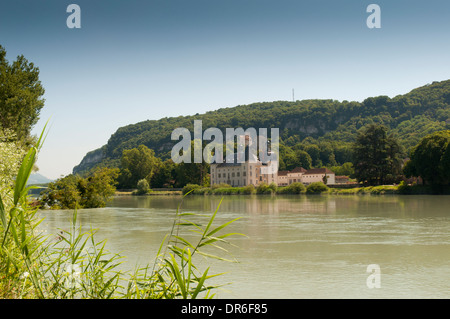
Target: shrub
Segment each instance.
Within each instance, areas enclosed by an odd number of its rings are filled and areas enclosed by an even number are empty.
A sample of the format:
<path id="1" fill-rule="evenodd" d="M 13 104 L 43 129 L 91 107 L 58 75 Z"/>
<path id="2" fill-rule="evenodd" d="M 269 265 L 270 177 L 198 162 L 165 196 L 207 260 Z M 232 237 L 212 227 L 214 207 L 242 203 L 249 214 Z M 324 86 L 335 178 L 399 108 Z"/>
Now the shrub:
<path id="1" fill-rule="evenodd" d="M 328 191 L 328 188 L 324 183 L 320 182 L 314 182 L 307 186 L 306 191 L 306 193 L 311 194 L 320 194 L 320 193 Z"/>
<path id="2" fill-rule="evenodd" d="M 278 188 L 277 184 L 273 182 L 269 184 L 269 189 L 272 190 L 272 193 L 276 193 Z"/>
<path id="3" fill-rule="evenodd" d="M 273 191 L 269 186 L 267 183 L 261 183 L 256 189 L 256 193 L 259 194 L 271 194 Z"/>
<path id="4" fill-rule="evenodd" d="M 142 195 L 148 193 L 150 191 L 150 187 L 148 181 L 146 179 L 142 179 L 138 181 L 137 186 L 137 190 L 136 194 L 138 195 Z"/>
<path id="5" fill-rule="evenodd" d="M 300 182 L 296 182 L 284 187 L 279 189 L 278 192 L 278 193 L 283 194 L 298 194 L 303 193 L 306 191 L 306 187 L 301 183 Z"/>
<path id="6" fill-rule="evenodd" d="M 212 192 L 212 194 L 219 195 L 229 195 L 238 194 L 240 190 L 239 188 L 235 187 L 222 187 L 224 188 L 219 188 L 211 190 Z"/>
<path id="7" fill-rule="evenodd" d="M 211 186 L 212 189 L 223 188 L 228 188 L 233 186 L 230 185 L 225 183 L 221 183 L 219 184 L 215 184 Z"/>
<path id="8" fill-rule="evenodd" d="M 184 186 L 182 192 L 183 194 L 187 194 L 189 192 L 194 190 L 198 188 L 201 188 L 201 186 L 197 184 L 188 184 Z"/>
<path id="9" fill-rule="evenodd" d="M 255 186 L 251 184 L 243 187 L 242 186 L 241 193 L 244 194 L 254 194 L 256 191 L 255 187 L 253 187 Z"/>

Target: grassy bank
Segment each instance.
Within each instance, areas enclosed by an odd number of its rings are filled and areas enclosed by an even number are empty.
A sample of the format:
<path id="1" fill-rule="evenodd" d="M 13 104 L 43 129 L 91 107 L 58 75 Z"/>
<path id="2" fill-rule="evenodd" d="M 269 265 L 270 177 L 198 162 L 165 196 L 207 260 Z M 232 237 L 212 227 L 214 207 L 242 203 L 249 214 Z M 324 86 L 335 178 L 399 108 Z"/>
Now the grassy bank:
<path id="1" fill-rule="evenodd" d="M 369 187 L 358 187 L 345 189 L 343 188 L 330 188 L 328 193 L 332 194 L 343 195 L 356 195 L 358 194 L 383 195 L 393 194 L 396 195 L 450 195 L 450 187 L 434 187 L 422 185 L 407 185 L 402 183 L 398 185 L 367 186 Z"/>
<path id="2" fill-rule="evenodd" d="M 251 185 L 240 187 L 232 187 L 229 185 L 224 184 L 218 185 L 214 185 L 211 187 L 203 187 L 193 184 L 189 184 L 184 187 L 182 192 L 185 193 L 191 192 L 191 194 L 202 195 L 233 195 L 270 194 L 300 194 L 305 193 L 314 194 L 325 193 L 329 191 L 328 187 L 322 183 L 313 183 L 307 186 L 300 183 L 294 183 L 288 186 L 279 187 L 273 183 L 268 185 L 264 183 L 256 187 Z"/>
<path id="3" fill-rule="evenodd" d="M 407 185 L 403 183 L 396 185 L 366 186 L 361 186 L 350 188 L 329 187 L 321 183 L 313 183 L 307 186 L 300 183 L 295 183 L 288 186 L 278 187 L 273 184 L 269 185 L 265 184 L 255 187 L 252 185 L 241 187 L 232 187 L 228 185 L 215 185 L 212 187 L 203 187 L 193 184 L 186 185 L 182 193 L 190 192 L 195 195 L 240 195 L 263 194 L 279 195 L 292 194 L 320 194 L 343 195 L 422 195 L 445 194 L 450 194 L 450 188 L 433 188 L 429 186 L 419 185 Z"/>
<path id="4" fill-rule="evenodd" d="M 183 195 L 182 191 L 163 191 L 157 190 L 159 191 L 154 191 L 152 190 L 144 194 L 139 194 L 135 191 L 122 191 L 118 190 L 115 192 L 115 196 L 132 196 L 130 195 L 143 196 L 162 195 L 169 195 L 167 196 L 174 195 Z"/>

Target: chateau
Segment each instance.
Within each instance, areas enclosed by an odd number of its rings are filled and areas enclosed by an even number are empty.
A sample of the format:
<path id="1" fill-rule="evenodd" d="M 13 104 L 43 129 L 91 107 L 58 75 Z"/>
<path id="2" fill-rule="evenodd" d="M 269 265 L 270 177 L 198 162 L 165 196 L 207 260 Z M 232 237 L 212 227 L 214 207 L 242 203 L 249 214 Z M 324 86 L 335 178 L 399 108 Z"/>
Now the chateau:
<path id="1" fill-rule="evenodd" d="M 243 163 L 227 163 L 211 164 L 211 185 L 220 184 L 224 183 L 236 187 L 251 185 L 257 186 L 263 183 L 269 184 L 273 182 L 279 186 L 287 186 L 296 182 L 300 182 L 306 185 L 316 182 L 323 182 L 328 185 L 336 184 L 336 174 L 327 168 L 319 168 L 307 170 L 301 167 L 298 167 L 290 171 L 276 171 L 272 173 L 266 173 L 265 168 L 267 166 L 259 161 L 252 162 L 248 160 Z"/>
<path id="2" fill-rule="evenodd" d="M 219 163 L 214 163 L 210 164 L 210 180 L 211 185 L 226 184 L 236 187 L 240 187 L 250 185 L 257 186 L 263 183 L 269 184 L 274 183 L 278 186 L 287 186 L 293 183 L 299 182 L 306 185 L 316 182 L 322 182 L 328 185 L 336 184 L 336 174 L 327 168 L 319 168 L 306 170 L 300 166 L 290 171 L 278 171 L 278 161 L 272 161 L 270 166 L 258 159 L 256 155 L 249 151 L 249 146 L 253 144 L 250 136 L 242 136 L 239 141 L 246 146 L 241 158 L 237 153 L 233 153 L 233 160 Z M 269 150 L 270 155 L 274 153 Z M 276 167 L 275 171 L 270 169 Z"/>
<path id="3" fill-rule="evenodd" d="M 276 171 L 267 173 L 268 169 L 268 165 L 256 159 L 250 160 L 247 157 L 245 162 L 241 163 L 237 163 L 237 157 L 235 153 L 235 159 L 233 163 L 214 163 L 210 165 L 211 171 L 211 185 L 218 184 L 228 184 L 234 187 L 237 187 L 251 185 L 257 186 L 262 183 L 270 184 L 271 182 L 277 183 L 278 172 Z"/>

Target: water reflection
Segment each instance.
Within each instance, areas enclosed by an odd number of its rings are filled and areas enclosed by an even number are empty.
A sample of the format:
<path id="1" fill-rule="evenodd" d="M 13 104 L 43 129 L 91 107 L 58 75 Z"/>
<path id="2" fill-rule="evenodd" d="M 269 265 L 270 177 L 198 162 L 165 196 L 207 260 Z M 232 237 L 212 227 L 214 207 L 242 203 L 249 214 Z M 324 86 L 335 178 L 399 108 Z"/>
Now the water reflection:
<path id="1" fill-rule="evenodd" d="M 223 282 L 233 282 L 229 292 L 222 292 L 219 297 L 230 298 L 449 298 L 450 284 L 441 279 L 450 277 L 450 213 L 450 196 L 289 196 L 234 196 L 224 196 L 217 217 L 217 224 L 241 217 L 228 231 L 245 234 L 249 237 L 237 237 L 231 240 L 238 248 L 230 247 L 232 254 L 239 260 L 240 264 L 212 263 L 216 272 L 229 272 Z M 216 209 L 223 197 L 217 196 L 189 196 L 182 201 L 182 196 L 159 196 L 137 197 L 116 197 L 107 208 L 78 211 L 79 219 L 86 228 L 97 227 L 99 239 L 108 239 L 109 250 L 126 255 L 132 266 L 151 261 L 165 234 L 169 231 L 179 205 L 184 212 L 211 213 Z M 45 226 L 51 231 L 69 226 L 70 211 L 50 211 L 41 213 L 46 216 Z M 374 263 L 380 265 L 382 272 L 382 285 L 380 289 L 367 289 L 366 284 L 366 266 Z"/>

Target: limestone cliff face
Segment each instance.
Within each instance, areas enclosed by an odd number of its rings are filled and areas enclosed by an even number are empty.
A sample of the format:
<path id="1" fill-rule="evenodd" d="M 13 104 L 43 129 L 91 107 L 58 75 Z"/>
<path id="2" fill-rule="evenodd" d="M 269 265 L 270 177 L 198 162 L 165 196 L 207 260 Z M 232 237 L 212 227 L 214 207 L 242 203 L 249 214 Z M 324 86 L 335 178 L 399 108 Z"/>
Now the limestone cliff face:
<path id="1" fill-rule="evenodd" d="M 327 133 L 331 131 L 330 124 L 323 121 L 317 120 L 313 123 L 306 123 L 301 119 L 291 119 L 285 124 L 285 128 L 294 130 L 298 130 L 298 131 L 307 135 L 322 134 Z"/>
<path id="2" fill-rule="evenodd" d="M 86 154 L 82 160 L 79 165 L 75 166 L 73 169 L 73 174 L 78 174 L 88 170 L 93 167 L 104 159 L 104 155 L 103 148 L 99 148 Z"/>

